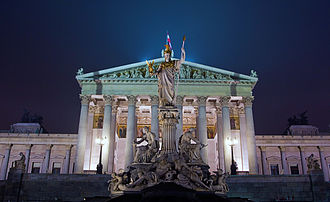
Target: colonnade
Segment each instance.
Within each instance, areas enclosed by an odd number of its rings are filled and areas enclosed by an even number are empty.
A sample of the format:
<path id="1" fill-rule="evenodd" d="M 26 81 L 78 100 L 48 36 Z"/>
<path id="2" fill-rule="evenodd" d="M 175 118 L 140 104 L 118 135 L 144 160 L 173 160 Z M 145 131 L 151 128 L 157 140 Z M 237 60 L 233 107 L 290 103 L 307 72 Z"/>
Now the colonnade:
<path id="1" fill-rule="evenodd" d="M 295 147 L 298 149 L 299 153 L 299 157 L 301 168 L 302 173 L 299 174 L 308 174 L 307 162 L 306 161 L 307 157 L 308 157 L 305 152 L 306 148 L 302 146 L 277 146 L 278 150 L 280 154 L 280 162 L 282 169 L 283 170 L 279 172 L 282 174 L 287 175 L 292 174 L 290 173 L 289 164 L 287 159 L 287 155 L 286 153 L 287 147 Z M 261 156 L 261 174 L 266 175 L 272 174 L 270 172 L 270 171 L 267 159 L 266 148 L 271 148 L 271 146 L 261 146 L 257 147 L 259 148 Z M 328 181 L 329 177 L 328 165 L 327 165 L 324 152 L 324 147 L 316 146 L 317 150 L 319 154 L 321 168 L 322 168 L 325 180 Z M 311 145 L 307 147 L 311 148 Z"/>
<path id="2" fill-rule="evenodd" d="M 225 140 L 231 137 L 230 118 L 229 106 L 231 97 L 229 96 L 218 98 L 217 123 L 218 145 L 219 167 L 227 171 L 230 171 L 231 158 L 230 149 Z M 246 133 L 242 134 L 244 149 L 248 151 L 245 153 L 245 162 L 248 158 L 249 166 L 249 170 L 250 174 L 258 174 L 256 148 L 252 108 L 252 102 L 253 98 L 247 97 L 242 100 L 245 105 L 245 117 L 243 117 L 246 124 Z M 111 108 L 112 98 L 108 95 L 104 95 L 105 108 L 104 109 L 103 129 L 102 136 L 107 140 L 105 145 L 103 146 L 102 161 L 105 171 L 108 172 L 113 170 L 113 149 L 110 149 L 110 145 L 115 141 L 114 136 L 110 136 L 111 125 Z M 87 95 L 81 95 L 81 111 L 78 135 L 78 142 L 76 158 L 75 173 L 83 173 L 84 154 L 86 143 L 88 112 L 88 104 L 91 100 L 91 97 Z M 129 95 L 127 97 L 128 108 L 126 141 L 125 154 L 125 168 L 133 162 L 133 142 L 136 135 L 136 108 L 137 96 Z M 197 131 L 198 136 L 201 143 L 207 145 L 207 129 L 206 106 L 208 97 L 204 96 L 198 96 L 196 100 L 198 105 L 198 114 L 196 115 Z M 150 96 L 151 104 L 151 131 L 155 133 L 157 138 L 159 138 L 158 129 L 159 131 L 158 110 L 158 96 Z M 184 96 L 177 96 L 176 105 L 178 107 L 179 115 L 179 121 L 177 126 L 176 143 L 183 131 L 183 123 L 182 119 L 183 115 L 183 108 Z M 207 147 L 204 147 L 201 151 L 202 160 L 206 163 L 208 163 L 208 156 Z"/>

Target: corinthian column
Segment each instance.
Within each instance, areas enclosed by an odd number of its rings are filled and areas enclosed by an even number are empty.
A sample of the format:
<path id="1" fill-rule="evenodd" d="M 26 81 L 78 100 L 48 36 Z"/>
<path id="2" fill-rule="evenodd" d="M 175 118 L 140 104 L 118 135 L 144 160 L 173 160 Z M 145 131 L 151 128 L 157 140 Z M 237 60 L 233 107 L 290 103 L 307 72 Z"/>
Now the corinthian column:
<path id="1" fill-rule="evenodd" d="M 217 133 L 217 137 L 218 145 L 217 143 L 218 149 L 218 154 L 219 164 L 219 168 L 225 171 L 224 151 L 224 138 L 222 128 L 222 120 L 221 109 L 219 108 L 218 107 L 216 111 L 217 115 L 217 121 L 216 125 Z"/>
<path id="2" fill-rule="evenodd" d="M 198 106 L 198 128 L 199 139 L 202 145 L 207 145 L 207 129 L 206 110 L 206 103 L 207 97 L 203 96 L 201 96 L 197 98 Z M 204 163 L 208 164 L 208 152 L 207 147 L 203 147 L 200 152 L 201 152 L 201 157 Z"/>
<path id="3" fill-rule="evenodd" d="M 5 155 L 2 163 L 0 176 L 0 180 L 5 180 L 6 178 L 8 166 L 9 159 L 11 151 L 12 146 L 14 145 L 10 144 L 8 145 L 6 145 L 5 151 Z"/>
<path id="4" fill-rule="evenodd" d="M 109 163 L 108 172 L 111 173 L 113 172 L 114 158 L 114 152 L 115 139 L 116 125 L 117 107 L 118 106 L 113 106 L 112 113 L 111 123 L 110 130 L 110 136 L 109 149 L 110 147 L 109 156 Z"/>
<path id="5" fill-rule="evenodd" d="M 223 144 L 224 152 L 225 170 L 225 172 L 230 172 L 231 156 L 231 149 L 229 145 L 225 143 L 227 142 L 226 141 L 231 135 L 230 120 L 230 116 L 229 107 L 230 97 L 228 96 L 224 97 L 220 97 L 219 102 L 221 106 L 222 116 L 222 132 L 224 140 L 222 143 Z"/>
<path id="6" fill-rule="evenodd" d="M 28 173 L 29 165 L 30 157 L 31 149 L 33 145 L 31 143 L 30 145 L 26 145 L 26 149 L 25 156 L 26 157 L 25 162 L 26 168 L 25 172 Z"/>
<path id="7" fill-rule="evenodd" d="M 151 96 L 151 132 L 155 134 L 156 135 L 156 139 L 159 140 L 159 127 L 158 110 L 159 100 L 158 96 Z"/>
<path id="8" fill-rule="evenodd" d="M 113 100 L 111 96 L 109 95 L 105 95 L 103 96 L 105 105 L 104 110 L 103 128 L 102 133 L 102 137 L 105 141 L 105 142 L 102 149 L 102 159 L 103 169 L 106 173 L 108 170 L 109 159 L 110 143 L 110 129 L 112 110 L 112 102 Z"/>
<path id="9" fill-rule="evenodd" d="M 247 146 L 248 150 L 249 170 L 249 174 L 258 174 L 257 154 L 256 149 L 256 145 L 255 134 L 253 117 L 252 106 L 253 97 L 244 97 L 243 100 L 245 106 L 246 124 L 246 128 Z"/>
<path id="10" fill-rule="evenodd" d="M 78 139 L 76 155 L 75 164 L 75 173 L 82 173 L 83 171 L 84 159 L 84 155 L 86 147 L 86 140 L 88 129 L 88 109 L 91 96 L 85 95 L 80 95 L 81 101 L 81 108 L 79 125 L 78 134 Z"/>
<path id="11" fill-rule="evenodd" d="M 136 129 L 135 126 L 136 126 L 135 121 L 135 112 L 136 96 L 131 95 L 129 96 L 128 97 L 128 110 L 127 127 L 127 131 L 125 153 L 125 169 L 132 163 L 133 159 L 133 143 L 135 136 Z"/>
<path id="12" fill-rule="evenodd" d="M 178 152 L 178 144 L 180 136 L 183 134 L 183 105 L 182 107 L 183 101 L 183 96 L 176 96 L 176 107 L 178 108 L 179 116 L 177 128 L 176 133 L 176 148 Z"/>

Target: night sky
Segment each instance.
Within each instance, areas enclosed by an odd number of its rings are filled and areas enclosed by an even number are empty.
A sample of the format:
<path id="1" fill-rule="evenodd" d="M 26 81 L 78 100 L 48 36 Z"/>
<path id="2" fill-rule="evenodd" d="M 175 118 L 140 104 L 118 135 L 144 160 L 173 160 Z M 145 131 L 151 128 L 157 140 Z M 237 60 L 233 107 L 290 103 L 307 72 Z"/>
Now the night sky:
<path id="1" fill-rule="evenodd" d="M 195 1 L 178 1 L 124 1 L 120 4 L 109 1 L 73 1 L 69 0 L 39 1 L 19 1 L 7 0 L 0 3 L 0 70 L 1 74 L 0 85 L 0 129 L 5 130 L 13 123 L 19 122 L 25 109 L 43 116 L 45 128 L 52 133 L 77 133 L 80 109 L 79 93 L 80 89 L 75 77 L 78 68 L 83 67 L 85 73 L 160 57 L 160 52 L 165 42 L 167 29 L 169 31 L 175 53 L 179 53 L 183 35 L 187 37 L 185 45 L 187 56 L 186 60 L 249 75 L 251 69 L 257 70 L 259 80 L 253 92 L 255 97 L 254 108 L 256 134 L 281 134 L 286 127 L 288 117 L 308 110 L 308 117 L 311 124 L 319 127 L 321 131 L 329 131 L 330 118 L 330 1 L 263 1 Z"/>

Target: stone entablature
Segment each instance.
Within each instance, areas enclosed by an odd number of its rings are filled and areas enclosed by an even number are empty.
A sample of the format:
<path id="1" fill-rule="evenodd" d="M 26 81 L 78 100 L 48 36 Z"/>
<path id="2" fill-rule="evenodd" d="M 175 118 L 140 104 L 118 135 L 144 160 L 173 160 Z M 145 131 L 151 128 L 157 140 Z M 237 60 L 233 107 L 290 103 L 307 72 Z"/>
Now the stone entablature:
<path id="1" fill-rule="evenodd" d="M 256 138 L 257 146 L 278 147 L 276 146 L 315 146 L 313 147 L 319 146 L 323 146 L 330 147 L 330 134 L 327 135 L 317 136 L 300 136 L 280 135 L 256 135 Z"/>
<path id="2" fill-rule="evenodd" d="M 76 145 L 77 143 L 77 134 L 44 134 L 24 133 L 0 133 L 0 144 L 18 144 L 22 145 L 33 144 L 41 144 L 66 145 Z"/>

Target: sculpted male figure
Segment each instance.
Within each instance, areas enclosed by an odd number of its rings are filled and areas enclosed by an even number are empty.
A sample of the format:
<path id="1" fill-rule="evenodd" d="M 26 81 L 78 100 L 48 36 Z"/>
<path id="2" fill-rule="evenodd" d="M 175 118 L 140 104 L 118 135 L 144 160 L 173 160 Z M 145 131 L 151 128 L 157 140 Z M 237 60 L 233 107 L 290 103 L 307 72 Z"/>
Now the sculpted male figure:
<path id="1" fill-rule="evenodd" d="M 171 54 L 172 52 L 168 45 L 164 45 L 166 46 L 164 53 L 165 62 L 162 62 L 159 66 L 155 73 L 152 67 L 154 63 L 149 63 L 147 60 L 147 62 L 149 69 L 150 75 L 157 75 L 158 79 L 158 91 L 160 103 L 160 106 L 172 106 L 174 105 L 175 97 L 175 72 L 179 72 L 181 64 L 185 61 L 185 53 L 184 46 L 182 46 L 181 51 L 181 59 L 179 60 L 172 61 L 171 58 Z"/>

